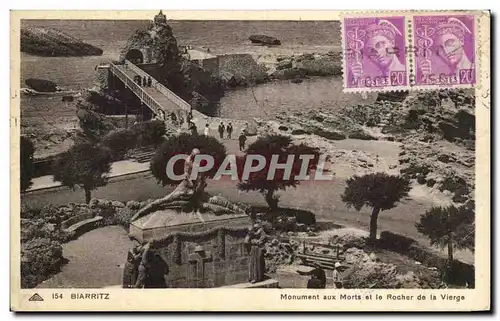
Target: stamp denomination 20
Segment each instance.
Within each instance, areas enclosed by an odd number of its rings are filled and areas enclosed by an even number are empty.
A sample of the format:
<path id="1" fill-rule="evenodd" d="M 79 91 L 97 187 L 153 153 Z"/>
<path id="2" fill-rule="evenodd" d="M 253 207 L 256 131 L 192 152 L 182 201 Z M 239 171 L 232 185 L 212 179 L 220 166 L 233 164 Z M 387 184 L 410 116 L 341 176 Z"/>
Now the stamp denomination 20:
<path id="1" fill-rule="evenodd" d="M 396 17 L 360 17 L 344 18 L 344 27 L 343 34 L 346 53 L 344 60 L 344 86 L 347 91 L 380 90 L 389 90 L 408 86 L 408 73 L 406 59 L 405 19 L 404 15 Z"/>
<path id="2" fill-rule="evenodd" d="M 445 15 L 441 16 L 413 16 L 413 35 L 415 50 L 415 86 L 440 86 L 451 87 L 459 85 L 474 85 L 476 82 L 475 59 L 474 17 L 470 15 Z"/>

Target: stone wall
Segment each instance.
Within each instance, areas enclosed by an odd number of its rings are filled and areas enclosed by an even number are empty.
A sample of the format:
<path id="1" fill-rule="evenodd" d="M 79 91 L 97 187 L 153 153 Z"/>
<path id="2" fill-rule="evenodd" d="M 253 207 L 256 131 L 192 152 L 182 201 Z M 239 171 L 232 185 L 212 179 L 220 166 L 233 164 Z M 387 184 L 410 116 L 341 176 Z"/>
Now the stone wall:
<path id="1" fill-rule="evenodd" d="M 152 242 L 152 247 L 158 249 L 163 259 L 167 262 L 170 272 L 167 277 L 168 287 L 199 288 L 218 287 L 248 282 L 248 266 L 249 256 L 243 241 L 247 233 L 245 228 L 228 228 L 220 227 L 205 232 L 197 233 L 190 233 L 176 232 L 169 235 L 164 240 Z M 201 247 L 203 251 L 196 251 Z"/>
<path id="2" fill-rule="evenodd" d="M 203 69 L 210 72 L 213 76 L 218 77 L 219 77 L 219 57 L 213 57 L 215 58 L 199 59 L 198 63 Z"/>

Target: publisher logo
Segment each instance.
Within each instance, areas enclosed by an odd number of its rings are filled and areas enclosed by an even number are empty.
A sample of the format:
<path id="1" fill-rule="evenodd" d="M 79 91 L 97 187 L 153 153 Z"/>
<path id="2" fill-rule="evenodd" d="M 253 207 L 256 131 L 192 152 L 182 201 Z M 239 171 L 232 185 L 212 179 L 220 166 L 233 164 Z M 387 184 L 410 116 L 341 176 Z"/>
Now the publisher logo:
<path id="1" fill-rule="evenodd" d="M 37 293 L 36 293 L 30 297 L 29 300 L 30 301 L 44 301 L 44 299 Z"/>

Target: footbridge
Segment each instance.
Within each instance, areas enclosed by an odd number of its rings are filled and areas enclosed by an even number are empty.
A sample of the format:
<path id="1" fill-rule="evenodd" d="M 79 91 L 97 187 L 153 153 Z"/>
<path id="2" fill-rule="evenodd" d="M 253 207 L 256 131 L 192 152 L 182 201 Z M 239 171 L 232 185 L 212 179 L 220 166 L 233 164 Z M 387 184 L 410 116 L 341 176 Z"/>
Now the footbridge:
<path id="1" fill-rule="evenodd" d="M 225 124 L 231 122 L 233 126 L 233 140 L 242 129 L 246 129 L 250 132 L 254 132 L 256 127 L 255 122 L 248 122 L 239 120 L 214 117 L 210 117 L 203 114 L 196 110 L 191 110 L 190 104 L 185 101 L 129 60 L 125 60 L 124 64 L 119 64 L 109 63 L 109 71 L 115 76 L 140 99 L 142 103 L 150 109 L 156 116 L 156 117 L 165 121 L 169 120 L 169 116 L 173 113 L 179 118 L 180 115 L 186 120 L 189 112 L 192 111 L 193 119 L 199 133 L 203 133 L 205 125 L 208 123 L 210 128 L 210 133 L 213 137 L 218 135 L 217 128 L 221 121 Z M 137 76 L 144 77 L 153 79 L 151 86 L 142 86 L 133 81 Z"/>
<path id="2" fill-rule="evenodd" d="M 191 106 L 185 101 L 137 66 L 126 59 L 123 64 L 117 64 L 111 63 L 109 68 L 110 72 L 123 82 L 141 101 L 145 105 L 159 118 L 166 121 L 172 112 L 178 116 L 182 115 L 186 120 L 186 115 L 191 110 Z M 153 79 L 150 87 L 137 84 L 134 80 L 137 76 L 141 76 L 141 81 L 144 77 Z"/>

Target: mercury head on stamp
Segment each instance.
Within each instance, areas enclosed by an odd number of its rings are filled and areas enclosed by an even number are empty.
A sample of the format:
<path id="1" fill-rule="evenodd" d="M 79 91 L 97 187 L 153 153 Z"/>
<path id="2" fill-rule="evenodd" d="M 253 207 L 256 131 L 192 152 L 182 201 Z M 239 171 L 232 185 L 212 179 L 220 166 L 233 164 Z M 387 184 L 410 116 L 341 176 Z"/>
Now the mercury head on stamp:
<path id="1" fill-rule="evenodd" d="M 359 18 L 346 18 L 344 22 L 345 36 L 345 43 L 348 54 L 347 61 L 347 87 L 366 88 L 374 87 L 397 86 L 406 84 L 406 67 L 404 27 L 404 17 L 391 17 L 369 18 L 361 17 Z"/>
<path id="2" fill-rule="evenodd" d="M 414 41 L 417 48 L 416 55 L 416 85 L 444 85 L 475 84 L 474 49 L 474 20 L 472 16 L 418 16 L 414 18 Z"/>

